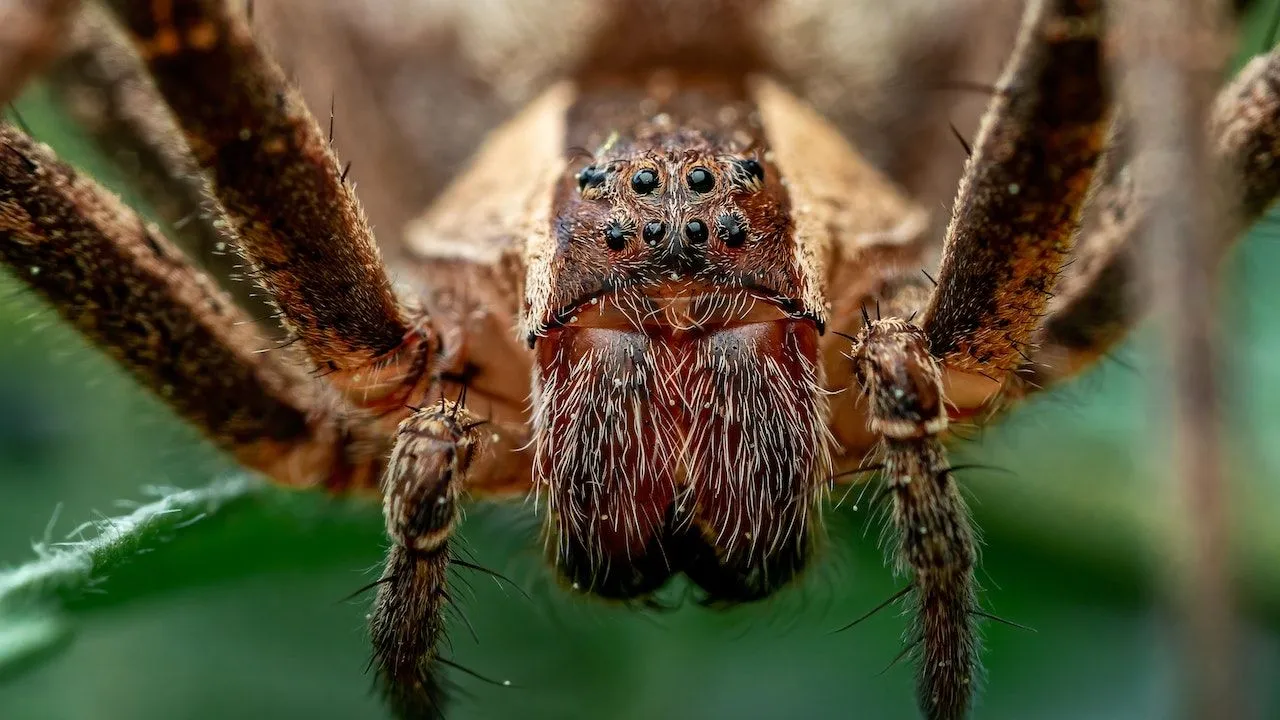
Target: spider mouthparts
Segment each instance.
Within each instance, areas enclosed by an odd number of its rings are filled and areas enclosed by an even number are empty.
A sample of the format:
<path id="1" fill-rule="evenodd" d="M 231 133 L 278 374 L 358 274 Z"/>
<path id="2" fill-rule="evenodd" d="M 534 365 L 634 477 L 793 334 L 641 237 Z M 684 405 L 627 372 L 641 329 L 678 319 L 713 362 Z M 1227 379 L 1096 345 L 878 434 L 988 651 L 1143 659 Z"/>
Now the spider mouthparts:
<path id="1" fill-rule="evenodd" d="M 655 287 L 633 288 L 607 294 L 593 295 L 556 313 L 552 321 L 543 325 L 543 330 L 572 327 L 673 333 L 708 332 L 754 324 L 783 321 L 812 322 L 822 332 L 825 324 L 815 314 L 803 311 L 798 300 L 751 289 L 720 289 L 674 280 Z M 529 342 L 536 342 L 537 333 L 529 333 Z"/>
<path id="2" fill-rule="evenodd" d="M 704 602 L 719 605 L 754 601 L 766 597 L 798 575 L 809 558 L 811 510 L 830 471 L 832 439 L 826 430 L 827 404 L 819 379 L 816 325 L 797 321 L 774 304 L 735 296 L 739 309 L 729 314 L 741 324 L 696 332 L 580 327 L 554 332 L 538 347 L 535 401 L 535 476 L 549 500 L 557 564 L 574 588 L 617 599 L 649 595 L 673 574 L 682 572 L 705 592 Z M 656 322 L 672 323 L 671 314 L 696 312 L 701 296 L 672 298 L 655 312 Z"/>

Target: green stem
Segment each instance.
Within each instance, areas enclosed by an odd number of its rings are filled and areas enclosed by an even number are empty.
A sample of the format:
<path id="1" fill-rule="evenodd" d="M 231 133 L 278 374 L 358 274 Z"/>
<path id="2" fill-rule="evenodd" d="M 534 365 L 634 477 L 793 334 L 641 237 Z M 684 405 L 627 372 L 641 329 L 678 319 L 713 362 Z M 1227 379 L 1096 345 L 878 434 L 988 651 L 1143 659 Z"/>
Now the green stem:
<path id="1" fill-rule="evenodd" d="M 232 505 L 241 504 L 259 494 L 263 484 L 258 480 L 243 476 L 216 482 L 202 489 L 174 491 L 123 516 L 99 520 L 90 526 L 96 531 L 91 538 L 64 543 L 38 545 L 36 560 L 0 573 L 0 673 L 7 674 L 61 644 L 69 635 L 69 628 L 61 617 L 67 603 L 91 589 L 112 569 L 143 551 L 164 542 L 170 534 Z"/>
<path id="2" fill-rule="evenodd" d="M 38 559 L 0 574 L 0 622 L 6 616 L 59 607 L 70 598 L 92 587 L 107 570 L 136 555 L 145 548 L 163 543 L 171 533 L 199 521 L 223 508 L 252 498 L 264 487 L 261 481 L 244 475 L 216 482 L 204 488 L 172 492 L 121 517 L 105 518 L 91 524 L 96 533 L 92 538 L 71 542 L 37 546 Z"/>
<path id="3" fill-rule="evenodd" d="M 74 628 L 67 620 L 173 591 L 194 589 L 261 574 L 302 573 L 338 568 L 374 568 L 384 549 L 385 537 L 375 505 L 360 498 L 349 503 L 320 493 L 297 492 L 273 487 L 251 476 L 236 476 L 196 490 L 174 490 L 124 516 L 102 519 L 86 526 L 87 539 L 36 546 L 36 560 L 0 573 L 0 679 L 17 673 L 64 647 Z M 353 589 L 363 581 L 353 579 Z"/>

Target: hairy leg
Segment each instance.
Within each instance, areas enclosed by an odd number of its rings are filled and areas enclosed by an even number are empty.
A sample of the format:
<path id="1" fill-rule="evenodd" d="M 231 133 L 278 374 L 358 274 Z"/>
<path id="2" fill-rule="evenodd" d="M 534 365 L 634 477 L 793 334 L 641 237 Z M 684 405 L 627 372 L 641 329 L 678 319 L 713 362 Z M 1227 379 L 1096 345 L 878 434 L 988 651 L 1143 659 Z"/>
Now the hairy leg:
<path id="1" fill-rule="evenodd" d="M 209 182 L 196 163 L 174 119 L 123 33 L 105 10 L 92 3 L 81 11 L 60 53 L 50 64 L 45 77 L 53 97 L 79 124 L 99 150 L 130 181 L 130 189 L 139 193 L 173 240 L 204 267 L 254 316 L 265 321 L 272 312 L 254 283 L 242 281 L 241 261 L 234 251 L 235 236 L 221 206 L 212 199 Z M 272 331 L 275 322 L 262 322 L 262 329 Z"/>
<path id="2" fill-rule="evenodd" d="M 289 329 L 298 335 L 317 367 L 358 406 L 375 407 L 398 419 L 400 406 L 428 379 L 440 345 L 422 310 L 404 306 L 393 292 L 365 217 L 321 129 L 275 63 L 256 44 L 239 4 L 228 0 L 112 0 L 107 4 L 115 10 L 140 52 L 160 92 L 173 111 L 200 166 L 210 173 L 214 191 L 237 227 L 240 248 L 260 282 L 269 290 Z"/>
<path id="3" fill-rule="evenodd" d="M 1063 292 L 1053 302 L 1031 363 L 1026 364 L 1027 393 L 1060 382 L 1089 367 L 1122 340 L 1145 314 L 1149 292 L 1141 283 L 1137 241 L 1149 226 L 1150 204 L 1134 185 L 1133 170 L 1125 165 L 1099 189 L 1094 204 L 1096 217 L 1089 234 L 1081 240 L 1079 270 L 1064 285 Z M 1280 191 L 1280 174 L 1274 169 L 1274 158 L 1280 154 L 1280 49 L 1250 60 L 1231 83 L 1218 93 L 1209 119 L 1208 132 L 1216 170 L 1233 196 L 1228 199 L 1236 212 L 1227 216 L 1209 262 L 1216 267 L 1245 229 L 1262 216 Z"/>
<path id="4" fill-rule="evenodd" d="M 871 434 L 883 438 L 884 495 L 891 499 L 896 567 L 910 575 L 918 622 L 907 641 L 917 651 L 919 702 L 930 720 L 953 720 L 966 717 L 979 668 L 973 616 L 977 611 L 973 571 L 977 556 L 967 511 L 949 468 L 941 440 L 949 426 L 948 405 L 963 411 L 983 406 L 1019 366 L 1043 313 L 1061 266 L 1066 261 L 1107 130 L 1109 110 L 1101 52 L 1101 10 L 1089 0 L 1034 0 L 1028 6 L 1017 45 L 984 120 L 956 200 L 940 272 L 919 324 L 898 318 L 874 321 L 864 312 L 864 328 L 855 338 L 852 354 L 856 384 L 864 392 Z M 919 299 L 919 288 L 909 281 L 893 288 L 887 306 L 897 314 Z"/>
<path id="5" fill-rule="evenodd" d="M 916 621 L 905 640 L 918 657 L 917 689 L 921 708 L 930 720 L 963 718 L 967 713 L 979 670 L 976 631 L 971 616 L 978 606 L 973 573 L 976 562 L 975 542 L 966 507 L 950 470 L 942 440 L 948 425 L 940 362 L 929 353 L 927 335 L 913 324 L 897 318 L 869 322 L 856 337 L 852 353 L 857 383 L 868 403 L 870 430 L 884 438 L 880 449 L 884 470 L 884 493 L 891 502 L 890 516 L 895 535 L 891 545 L 893 567 L 910 579 Z"/>
<path id="6" fill-rule="evenodd" d="M 377 479 L 385 446 L 376 435 L 367 438 L 357 422 L 340 419 L 313 391 L 313 384 L 274 354 L 260 352 L 267 342 L 255 334 L 252 322 L 153 227 L 114 196 L 58 160 L 48 150 L 9 125 L 0 123 L 0 261 L 70 322 L 202 432 L 245 464 L 287 485 L 369 486 Z"/>
<path id="7" fill-rule="evenodd" d="M 1037 0 L 1029 5 L 1017 46 L 983 122 L 957 196 L 935 290 L 919 324 L 928 334 L 931 350 L 950 371 L 988 377 L 991 383 L 971 398 L 953 384 L 951 401 L 968 407 L 982 402 L 1019 367 L 1040 322 L 1060 271 L 1069 254 L 1097 161 L 1105 141 L 1110 109 L 1100 48 L 1102 30 L 1099 3 L 1088 0 Z"/>
<path id="8" fill-rule="evenodd" d="M 459 403 L 442 400 L 417 409 L 400 423 L 382 485 L 387 532 L 392 542 L 370 621 L 375 664 L 383 691 L 397 716 L 414 720 L 442 718 L 445 695 L 440 669 L 451 664 L 441 653 L 445 635 L 445 614 L 452 601 L 447 586 L 450 558 L 449 539 L 459 518 L 463 494 L 499 488 L 528 489 L 528 468 L 514 467 L 508 460 L 513 449 L 486 421 L 477 419 Z"/>
<path id="9" fill-rule="evenodd" d="M 526 490 L 529 471 L 516 452 L 523 438 L 507 428 L 485 425 L 451 404 L 407 409 L 404 402 L 418 399 L 447 365 L 435 366 L 439 344 L 420 310 L 403 306 L 391 290 L 365 219 L 321 132 L 277 68 L 253 43 L 244 18 L 226 2 L 113 2 L 133 37 L 161 95 L 174 113 L 199 166 L 211 175 L 214 192 L 234 223 L 240 248 L 315 362 L 353 405 L 383 412 L 366 430 L 381 441 L 388 424 L 403 418 L 382 482 L 388 531 L 394 542 L 371 621 L 376 663 L 392 706 L 405 717 L 440 717 L 439 644 L 448 597 L 444 582 L 449 562 L 447 546 L 463 491 L 487 493 Z M 202 299 L 180 295 L 185 288 L 216 294 L 207 281 L 188 267 L 185 274 L 154 271 L 140 255 L 153 243 L 117 233 L 97 243 L 124 256 L 93 256 L 93 248 L 79 245 L 60 255 L 58 245 L 48 244 L 50 266 L 87 268 L 107 278 L 76 279 L 71 290 L 102 286 L 117 294 L 149 281 L 166 286 L 123 311 L 132 322 L 179 326 L 172 334 L 194 353 L 205 353 L 230 370 L 196 362 L 180 367 L 171 384 L 181 400 L 174 405 L 217 439 L 224 429 L 204 416 L 204 403 L 225 403 L 236 413 L 246 403 L 271 404 L 274 390 L 244 361 L 255 357 L 233 333 L 237 325 L 210 327 L 220 315 L 204 316 Z M 144 384 L 165 391 L 159 375 L 178 363 L 171 341 L 149 342 L 142 362 L 130 355 L 136 340 L 126 333 L 93 335 L 96 324 L 113 316 L 95 305 L 81 313 L 81 328 L 139 374 Z M 113 200 L 101 213 L 108 224 L 136 216 Z M 93 218 L 94 208 L 66 207 L 57 215 L 73 223 Z M 234 381 L 246 373 L 244 387 L 213 393 L 209 383 Z M 376 443 L 365 477 L 379 469 L 386 444 Z M 241 433 L 253 442 L 274 428 L 254 426 Z M 23 192 L 21 171 L 14 171 L 11 182 Z M 326 449 L 342 447 L 341 438 L 333 438 Z M 265 409 L 250 419 L 270 417 Z"/>
<path id="10" fill-rule="evenodd" d="M 464 494 L 492 496 L 525 493 L 531 476 L 523 432 L 510 426 L 480 420 L 456 403 L 443 401 L 407 411 L 387 460 L 387 438 L 366 414 L 342 409 L 340 399 L 317 397 L 318 384 L 272 354 L 258 352 L 266 341 L 255 334 L 252 323 L 158 231 L 112 195 L 55 159 L 50 151 L 8 125 L 0 124 L 0 261 L 78 329 L 207 436 L 247 465 L 286 485 L 370 490 L 380 477 L 388 532 L 393 541 L 370 623 L 378 676 L 393 708 L 405 718 L 440 718 L 443 695 L 439 670 L 450 662 L 439 654 L 449 596 L 446 586 L 450 537 Z"/>

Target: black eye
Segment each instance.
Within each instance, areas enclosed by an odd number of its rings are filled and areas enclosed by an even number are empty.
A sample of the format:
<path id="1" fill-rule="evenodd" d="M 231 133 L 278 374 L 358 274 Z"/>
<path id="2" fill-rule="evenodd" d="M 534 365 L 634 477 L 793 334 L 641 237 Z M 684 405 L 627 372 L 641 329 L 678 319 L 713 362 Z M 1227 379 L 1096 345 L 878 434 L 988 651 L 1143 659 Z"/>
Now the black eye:
<path id="1" fill-rule="evenodd" d="M 606 171 L 596 167 L 593 164 L 582 169 L 577 176 L 577 182 L 580 191 L 590 188 L 596 188 L 603 184 L 606 179 L 607 175 Z"/>
<path id="2" fill-rule="evenodd" d="M 753 159 L 745 159 L 737 163 L 742 172 L 751 178 L 756 182 L 761 183 L 764 181 L 765 175 L 764 169 L 760 163 Z"/>
<path id="3" fill-rule="evenodd" d="M 690 189 L 695 192 L 700 193 L 706 193 L 711 191 L 715 185 L 715 179 L 710 170 L 702 167 L 697 167 L 690 171 L 686 178 Z"/>
<path id="4" fill-rule="evenodd" d="M 651 193 L 657 189 L 659 181 L 657 173 L 651 169 L 642 169 L 634 174 L 631 181 L 631 186 L 636 193 L 643 195 Z"/>
<path id="5" fill-rule="evenodd" d="M 660 221 L 651 221 L 644 226 L 643 233 L 643 238 L 646 243 L 652 246 L 661 241 L 665 232 L 665 225 Z"/>
<path id="6" fill-rule="evenodd" d="M 604 230 L 604 235 L 607 246 L 612 250 L 617 251 L 621 250 L 625 247 L 628 234 L 626 230 L 617 222 L 613 222 Z"/>
<path id="7" fill-rule="evenodd" d="M 695 219 L 689 221 L 685 227 L 685 235 L 693 244 L 702 244 L 707 240 L 708 234 L 707 226 L 700 220 Z"/>
<path id="8" fill-rule="evenodd" d="M 743 226 L 735 216 L 731 215 L 722 215 L 717 221 L 719 236 L 726 246 L 735 248 L 742 246 L 745 242 L 747 234 Z"/>

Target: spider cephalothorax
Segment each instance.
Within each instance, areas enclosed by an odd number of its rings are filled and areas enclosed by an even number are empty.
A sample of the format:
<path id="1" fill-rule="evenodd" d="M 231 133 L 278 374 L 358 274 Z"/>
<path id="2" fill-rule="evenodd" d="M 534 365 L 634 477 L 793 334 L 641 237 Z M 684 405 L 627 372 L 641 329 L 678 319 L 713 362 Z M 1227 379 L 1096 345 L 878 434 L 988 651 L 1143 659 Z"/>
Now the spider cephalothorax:
<path id="1" fill-rule="evenodd" d="M 526 295 L 536 361 L 534 380 L 535 481 L 550 500 L 559 565 L 576 586 L 615 598 L 651 593 L 674 572 L 684 571 L 717 601 L 760 598 L 790 579 L 802 565 L 811 540 L 809 513 L 831 473 L 827 415 L 817 343 L 825 308 L 812 302 L 822 283 L 801 260 L 785 187 L 764 157 L 769 146 L 757 111 L 742 82 L 681 82 L 659 76 L 647 87 L 604 81 L 585 82 L 569 115 L 566 144 L 598 148 L 566 173 L 555 190 L 549 267 L 546 274 L 530 276 Z"/>
<path id="2" fill-rule="evenodd" d="M 1119 339 L 1137 315 L 1120 299 L 1135 272 L 1131 244 L 1144 225 L 1177 216 L 1164 234 L 1231 236 L 1243 223 L 1214 228 L 1210 191 L 1170 201 L 1160 164 L 1133 163 L 1133 193 L 1117 188 L 1124 148 L 1112 152 L 1113 171 L 1094 177 L 1113 120 L 1098 1 L 1033 0 L 971 151 L 934 275 L 924 213 L 848 143 L 849 134 L 812 107 L 830 86 L 793 77 L 808 61 L 793 38 L 770 37 L 772 22 L 800 35 L 823 30 L 792 3 L 573 2 L 563 43 L 536 33 L 520 48 L 549 49 L 528 106 L 497 131 L 394 248 L 398 283 L 392 283 L 343 164 L 281 69 L 258 44 L 241 3 L 228 0 L 106 0 L 121 26 L 93 11 L 83 19 L 74 62 L 63 61 L 54 84 L 113 97 L 101 139 L 142 158 L 166 222 L 234 245 L 282 318 L 289 340 L 265 354 L 253 320 L 134 212 L 16 128 L 0 123 L 0 261 L 195 426 L 247 466 L 286 485 L 381 493 L 391 547 L 370 620 L 375 667 L 393 710 L 407 718 L 441 718 L 444 618 L 449 604 L 450 541 L 465 498 L 532 494 L 545 501 L 552 560 L 575 589 L 614 598 L 643 597 L 683 573 L 716 605 L 761 599 L 794 579 L 811 558 L 820 502 L 833 484 L 880 473 L 872 506 L 888 510 L 891 559 L 913 607 L 920 709 L 932 720 L 966 717 L 977 678 L 975 537 L 943 442 L 956 419 L 995 418 L 997 405 L 1081 370 Z M 1201 140 L 1206 91 L 1172 114 L 1130 92 L 1136 123 L 1168 141 L 1154 155 L 1243 177 L 1240 219 L 1256 218 L 1280 188 L 1273 161 L 1280 143 L 1280 54 L 1253 62 L 1214 107 L 1212 153 Z M 1191 14 L 1126 2 L 1139 70 L 1157 76 L 1156 91 L 1207 76 L 1187 49 L 1204 39 Z M 1104 211 L 1075 246 L 1090 195 Z M 1228 244 L 1215 237 L 1195 257 L 1215 258 Z M 1156 215 L 1142 187 L 1169 206 Z"/>

